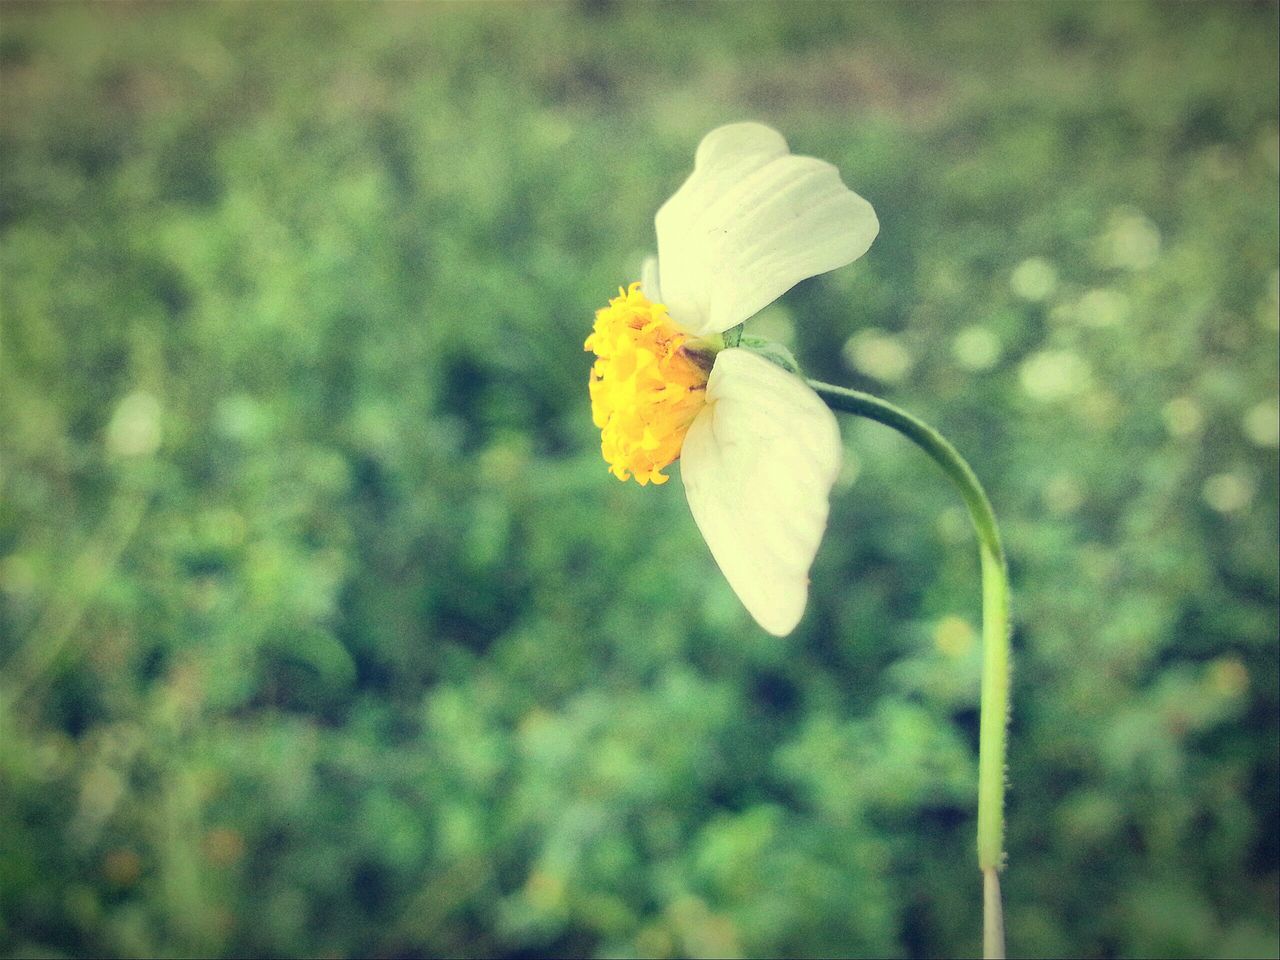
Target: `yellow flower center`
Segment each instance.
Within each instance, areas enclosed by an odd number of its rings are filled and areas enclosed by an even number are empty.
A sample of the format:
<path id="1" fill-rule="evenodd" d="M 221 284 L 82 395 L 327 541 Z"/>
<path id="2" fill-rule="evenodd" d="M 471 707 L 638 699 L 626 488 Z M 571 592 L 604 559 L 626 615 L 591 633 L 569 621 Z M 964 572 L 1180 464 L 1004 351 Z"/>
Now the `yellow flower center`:
<path id="1" fill-rule="evenodd" d="M 663 305 L 649 302 L 636 282 L 597 312 L 593 331 L 583 346 L 597 355 L 589 383 L 594 423 L 602 432 L 602 453 L 613 474 L 624 482 L 633 475 L 640 484 L 663 484 L 670 478 L 660 471 L 679 457 L 684 436 L 704 403 L 708 371 L 686 345 L 691 338 L 675 326 Z"/>

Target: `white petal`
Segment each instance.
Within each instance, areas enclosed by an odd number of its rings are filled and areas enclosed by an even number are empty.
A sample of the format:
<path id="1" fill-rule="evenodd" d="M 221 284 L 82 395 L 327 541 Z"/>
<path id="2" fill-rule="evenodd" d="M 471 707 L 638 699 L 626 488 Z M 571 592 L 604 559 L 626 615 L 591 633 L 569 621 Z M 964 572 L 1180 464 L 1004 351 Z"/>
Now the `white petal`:
<path id="1" fill-rule="evenodd" d="M 814 158 L 790 155 L 785 140 L 775 131 L 759 124 L 743 123 L 720 127 L 707 135 L 697 150 L 694 172 L 657 213 L 656 226 L 664 301 L 673 320 L 697 336 L 723 331 L 746 320 L 803 279 L 846 265 L 866 252 L 880 229 L 872 205 L 843 185 L 836 167 Z"/>
<path id="2" fill-rule="evenodd" d="M 658 262 L 657 257 L 649 256 L 643 261 L 641 273 L 641 290 L 651 303 L 662 303 L 659 279 Z"/>
<path id="3" fill-rule="evenodd" d="M 799 622 L 807 600 L 809 571 L 827 522 L 829 493 L 840 467 L 842 445 L 834 414 L 800 378 L 747 350 L 735 348 L 719 352 L 707 385 L 707 404 L 691 425 L 683 444 L 679 467 L 690 509 L 719 567 L 747 610 L 765 630 L 782 637 Z"/>

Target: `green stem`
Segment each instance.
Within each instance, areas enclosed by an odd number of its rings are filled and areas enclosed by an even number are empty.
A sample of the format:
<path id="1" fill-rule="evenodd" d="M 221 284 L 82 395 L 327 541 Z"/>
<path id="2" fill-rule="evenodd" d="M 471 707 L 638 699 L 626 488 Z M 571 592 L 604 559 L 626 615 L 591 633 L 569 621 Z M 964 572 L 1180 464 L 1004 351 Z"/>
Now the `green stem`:
<path id="1" fill-rule="evenodd" d="M 1003 849 L 1006 737 L 1009 703 L 1009 590 L 1006 564 L 997 523 L 990 502 L 972 469 L 949 442 L 930 426 L 882 399 L 863 393 L 815 381 L 808 383 L 832 409 L 868 418 L 893 428 L 919 446 L 943 469 L 965 500 L 979 541 L 983 602 L 983 654 L 979 743 L 978 864 L 983 876 L 984 900 L 984 956 L 1004 957 L 1004 937 L 998 873 L 1003 865 Z"/>

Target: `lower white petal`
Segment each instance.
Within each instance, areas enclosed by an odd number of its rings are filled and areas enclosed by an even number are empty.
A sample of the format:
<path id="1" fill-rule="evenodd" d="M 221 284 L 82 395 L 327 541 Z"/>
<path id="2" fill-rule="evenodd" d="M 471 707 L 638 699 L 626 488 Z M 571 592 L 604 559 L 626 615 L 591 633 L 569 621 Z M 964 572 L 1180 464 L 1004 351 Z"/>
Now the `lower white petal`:
<path id="1" fill-rule="evenodd" d="M 706 406 L 693 422 L 683 443 L 680 470 L 691 512 L 722 572 L 746 608 L 764 629 L 777 636 L 789 634 L 802 616 L 807 599 L 809 571 L 826 525 L 829 493 L 840 467 L 842 444 L 834 415 L 802 379 L 747 350 L 734 348 L 719 352 L 708 382 Z"/>

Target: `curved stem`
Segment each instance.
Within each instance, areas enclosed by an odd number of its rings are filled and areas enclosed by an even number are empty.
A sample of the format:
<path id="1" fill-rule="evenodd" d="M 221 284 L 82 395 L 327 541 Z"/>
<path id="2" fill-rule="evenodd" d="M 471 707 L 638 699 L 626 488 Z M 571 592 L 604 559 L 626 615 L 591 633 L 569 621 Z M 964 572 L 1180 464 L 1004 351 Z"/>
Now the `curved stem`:
<path id="1" fill-rule="evenodd" d="M 832 409 L 868 418 L 891 427 L 919 446 L 942 468 L 964 498 L 979 542 L 983 601 L 983 655 L 979 743 L 978 862 L 984 881 L 984 955 L 989 958 L 1004 957 L 1003 919 L 998 874 L 1003 865 L 1003 848 L 1006 736 L 1009 705 L 1009 594 L 1006 562 L 994 512 L 977 476 L 952 445 L 932 427 L 888 402 L 871 395 L 811 380 L 809 384 Z"/>

